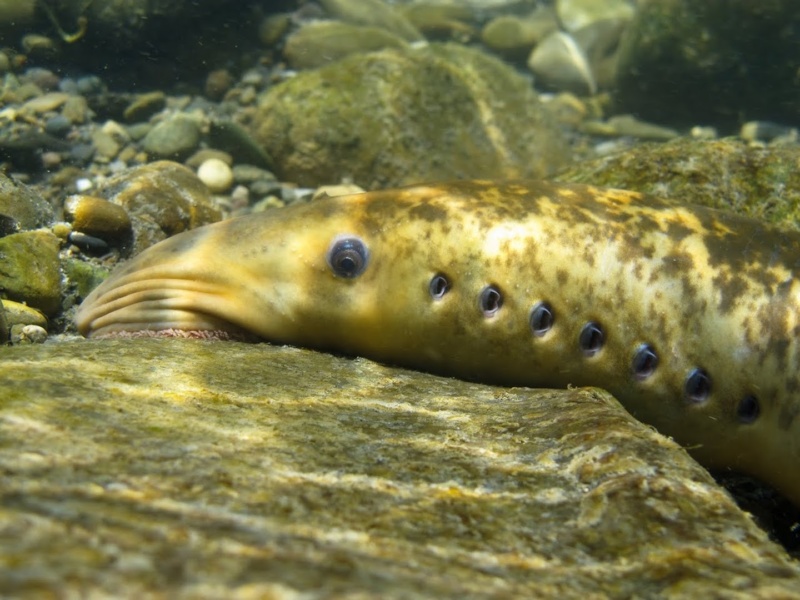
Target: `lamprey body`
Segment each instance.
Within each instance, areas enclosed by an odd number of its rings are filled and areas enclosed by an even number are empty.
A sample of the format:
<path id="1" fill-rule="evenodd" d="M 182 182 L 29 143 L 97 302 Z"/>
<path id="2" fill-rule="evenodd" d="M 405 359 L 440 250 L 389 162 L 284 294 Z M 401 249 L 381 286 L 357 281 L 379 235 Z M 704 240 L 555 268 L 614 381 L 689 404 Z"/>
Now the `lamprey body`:
<path id="1" fill-rule="evenodd" d="M 748 219 L 701 207 L 681 205 L 625 191 L 543 182 L 495 182 L 469 181 L 342 196 L 226 221 L 169 238 L 126 263 L 84 301 L 76 321 L 84 336 L 152 333 L 221 336 L 247 333 L 269 341 L 337 351 L 448 375 L 495 384 L 543 387 L 596 386 L 610 390 L 632 414 L 683 444 L 704 464 L 748 472 L 776 486 L 800 507 L 800 349 L 798 342 L 800 311 L 800 236 Z"/>

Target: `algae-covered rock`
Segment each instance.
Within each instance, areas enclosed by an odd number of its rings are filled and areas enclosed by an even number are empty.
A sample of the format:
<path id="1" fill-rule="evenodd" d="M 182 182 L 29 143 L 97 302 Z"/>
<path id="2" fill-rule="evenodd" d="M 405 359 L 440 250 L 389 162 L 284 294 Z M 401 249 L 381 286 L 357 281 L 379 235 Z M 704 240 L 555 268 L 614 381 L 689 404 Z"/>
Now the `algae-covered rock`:
<path id="1" fill-rule="evenodd" d="M 279 178 L 309 186 L 339 182 L 348 177 L 365 189 L 425 181 L 471 177 L 502 178 L 546 176 L 567 161 L 563 134 L 546 114 L 529 82 L 503 63 L 476 50 L 453 44 L 434 44 L 422 49 L 389 50 L 349 57 L 314 71 L 304 72 L 266 92 L 249 124 L 255 136 L 275 162 L 274 169 Z"/>
<path id="2" fill-rule="evenodd" d="M 284 48 L 284 54 L 290 66 L 295 69 L 315 68 L 333 62 L 351 54 L 379 50 L 386 48 L 401 48 L 407 45 L 404 39 L 382 28 L 361 26 L 335 21 L 316 21 L 305 25 L 287 39 Z"/>
<path id="3" fill-rule="evenodd" d="M 54 211 L 48 203 L 28 187 L 11 179 L 0 171 L 0 218 L 4 219 L 3 227 L 11 231 L 4 231 L 0 234 L 21 230 L 33 229 L 50 224 L 54 218 Z"/>
<path id="4" fill-rule="evenodd" d="M 19 302 L 26 303 L 50 316 L 60 308 L 61 280 L 58 253 L 61 243 L 58 237 L 48 231 L 29 231 L 10 235 L 0 238 L 0 296 Z"/>
<path id="5" fill-rule="evenodd" d="M 27 305 L 5 299 L 0 301 L 4 314 L 5 321 L 8 326 L 17 325 L 35 325 L 43 328 L 47 328 L 47 319 L 41 312 Z"/>
<path id="6" fill-rule="evenodd" d="M 631 418 L 610 395 L 595 389 L 553 391 L 488 387 L 293 348 L 180 340 L 67 342 L 0 350 L 0 596 L 265 597 L 455 598 L 474 597 L 582 598 L 591 597 L 789 597 L 800 585 L 800 567 L 776 547 L 680 447 Z"/>
<path id="7" fill-rule="evenodd" d="M 616 101 L 620 111 L 632 112 L 645 119 L 679 125 L 711 124 L 733 128 L 743 120 L 768 119 L 795 123 L 800 105 L 800 81 L 797 76 L 800 65 L 800 14 L 795 0 L 771 0 L 767 2 L 752 2 L 748 0 L 651 0 L 639 4 L 637 14 L 623 36 L 618 62 Z"/>
<path id="8" fill-rule="evenodd" d="M 108 268 L 96 265 L 92 263 L 74 259 L 65 259 L 63 262 L 63 268 L 67 281 L 68 285 L 73 286 L 76 294 L 80 298 L 85 298 L 95 288 L 107 278 L 110 272 Z"/>
<path id="9" fill-rule="evenodd" d="M 643 144 L 617 154 L 578 164 L 557 176 L 557 180 L 583 183 L 634 190 L 687 203 L 698 204 L 732 211 L 796 229 L 800 229 L 800 171 L 797 167 L 800 162 L 800 148 L 793 146 L 755 147 L 734 139 L 711 141 L 692 140 L 683 138 L 664 144 Z"/>

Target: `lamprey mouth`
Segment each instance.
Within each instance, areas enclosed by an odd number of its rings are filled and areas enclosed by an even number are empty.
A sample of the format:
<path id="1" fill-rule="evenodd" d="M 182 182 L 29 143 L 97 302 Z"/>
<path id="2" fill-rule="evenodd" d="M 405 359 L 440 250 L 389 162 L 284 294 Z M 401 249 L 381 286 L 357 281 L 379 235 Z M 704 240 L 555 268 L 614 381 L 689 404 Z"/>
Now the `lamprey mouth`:
<path id="1" fill-rule="evenodd" d="M 122 281 L 116 287 L 89 297 L 78 311 L 76 320 L 80 333 L 88 337 L 103 338 L 179 337 L 197 339 L 256 341 L 260 338 L 224 316 L 231 311 L 228 292 L 218 284 L 186 279 L 139 279 L 129 275 L 130 281 Z"/>

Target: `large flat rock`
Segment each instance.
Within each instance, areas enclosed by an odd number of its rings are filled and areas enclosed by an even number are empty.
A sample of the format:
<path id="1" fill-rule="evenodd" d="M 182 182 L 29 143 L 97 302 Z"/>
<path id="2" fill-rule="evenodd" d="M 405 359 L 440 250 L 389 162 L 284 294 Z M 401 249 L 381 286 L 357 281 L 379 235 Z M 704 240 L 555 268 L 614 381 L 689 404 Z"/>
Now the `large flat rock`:
<path id="1" fill-rule="evenodd" d="M 800 597 L 800 567 L 766 536 L 679 446 L 631 418 L 611 396 L 597 389 L 539 390 L 488 387 L 294 348 L 181 340 L 77 341 L 0 350 L 0 596 L 301 598 L 336 597 L 380 598 L 489 596 L 553 598 L 646 597 Z"/>

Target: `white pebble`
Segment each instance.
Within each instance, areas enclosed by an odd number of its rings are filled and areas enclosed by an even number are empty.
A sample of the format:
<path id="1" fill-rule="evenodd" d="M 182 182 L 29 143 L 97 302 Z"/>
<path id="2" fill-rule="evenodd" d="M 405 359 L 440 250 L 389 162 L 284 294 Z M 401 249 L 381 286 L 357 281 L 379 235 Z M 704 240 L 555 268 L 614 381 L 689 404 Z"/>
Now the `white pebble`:
<path id="1" fill-rule="evenodd" d="M 199 168 L 197 174 L 199 178 L 209 189 L 213 193 L 223 193 L 229 190 L 234 181 L 232 169 L 223 161 L 217 158 L 209 158 L 202 163 Z"/>
<path id="2" fill-rule="evenodd" d="M 92 188 L 92 183 L 90 179 L 86 178 L 81 178 L 75 181 L 75 185 L 78 192 L 84 192 Z"/>
<path id="3" fill-rule="evenodd" d="M 45 329 L 37 325 L 25 325 L 20 327 L 12 326 L 11 333 L 11 340 L 12 344 L 22 344 L 43 343 L 47 338 L 47 333 Z"/>

